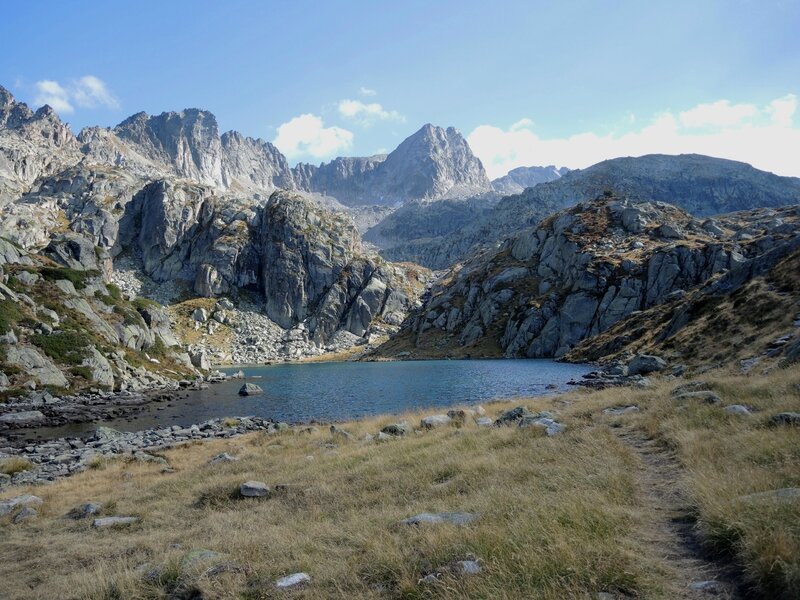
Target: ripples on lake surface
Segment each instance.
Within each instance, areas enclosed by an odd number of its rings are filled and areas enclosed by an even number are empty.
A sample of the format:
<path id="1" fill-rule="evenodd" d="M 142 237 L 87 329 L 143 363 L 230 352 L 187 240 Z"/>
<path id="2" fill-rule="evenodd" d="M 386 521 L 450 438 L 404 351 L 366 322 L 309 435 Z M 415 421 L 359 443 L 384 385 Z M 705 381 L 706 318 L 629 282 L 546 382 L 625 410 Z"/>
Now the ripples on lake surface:
<path id="1" fill-rule="evenodd" d="M 102 423 L 117 429 L 129 431 L 172 425 L 189 425 L 217 417 L 253 415 L 291 423 L 317 421 L 347 420 L 371 415 L 402 412 L 416 409 L 475 404 L 492 400 L 540 395 L 566 389 L 566 381 L 579 378 L 591 369 L 587 366 L 562 363 L 549 360 L 431 360 L 433 361 L 308 363 L 241 367 L 247 378 L 211 385 L 208 389 L 191 392 L 188 398 L 150 405 L 134 419 Z M 97 424 L 87 423 L 48 430 L 47 437 L 77 435 L 96 428 Z M 255 383 L 264 389 L 263 394 L 247 397 L 238 396 L 238 391 L 244 381 Z M 229 374 L 240 368 L 225 368 Z"/>

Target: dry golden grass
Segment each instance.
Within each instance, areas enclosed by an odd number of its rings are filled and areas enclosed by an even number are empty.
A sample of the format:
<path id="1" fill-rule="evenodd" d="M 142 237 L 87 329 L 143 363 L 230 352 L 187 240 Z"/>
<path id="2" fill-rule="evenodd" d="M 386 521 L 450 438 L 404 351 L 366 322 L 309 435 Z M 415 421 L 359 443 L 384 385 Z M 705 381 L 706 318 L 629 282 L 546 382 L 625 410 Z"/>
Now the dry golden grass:
<path id="1" fill-rule="evenodd" d="M 23 471 L 30 470 L 33 466 L 31 462 L 25 459 L 14 457 L 10 458 L 0 459 L 0 473 L 8 475 L 13 475 Z"/>
<path id="2" fill-rule="evenodd" d="M 200 443 L 164 453 L 175 472 L 162 474 L 160 466 L 118 460 L 57 483 L 3 494 L 35 493 L 44 499 L 38 519 L 14 526 L 7 518 L 0 525 L 0 578 L 3 598 L 183 598 L 202 591 L 202 598 L 267 598 L 279 595 L 272 584 L 277 577 L 303 570 L 313 577 L 312 585 L 287 596 L 309 598 L 592 598 L 600 591 L 641 598 L 677 598 L 676 577 L 644 534 L 652 525 L 637 485 L 638 456 L 612 432 L 616 424 L 640 427 L 675 447 L 686 467 L 686 483 L 697 506 L 699 523 L 713 541 L 743 561 L 751 577 L 778 596 L 798 589 L 798 504 L 756 511 L 740 509 L 729 501 L 742 494 L 799 484 L 800 431 L 767 428 L 765 414 L 800 407 L 800 369 L 794 368 L 767 377 L 709 378 L 728 402 L 739 401 L 764 410 L 748 419 L 727 416 L 717 407 L 676 404 L 668 395 L 675 382 L 663 382 L 648 390 L 577 391 L 562 397 L 521 402 L 534 410 L 556 410 L 569 430 L 556 438 L 539 437 L 533 429 L 448 427 L 383 443 L 361 441 L 362 436 L 398 419 L 386 417 L 341 425 L 355 436 L 350 441 L 332 437 L 325 428 L 312 433 L 253 434 L 236 439 Z M 89 522 L 62 519 L 71 508 L 88 500 L 102 503 L 106 515 L 139 515 L 141 523 L 124 530 L 92 530 Z M 180 566 L 185 553 L 198 547 L 224 553 L 241 568 L 215 575 Z M 398 520 L 422 512 L 467 511 L 480 516 L 469 526 L 400 527 Z M 484 572 L 471 576 L 447 576 L 435 586 L 418 583 L 425 574 L 470 554 L 483 560 Z M 296 484 L 288 492 L 266 499 L 235 499 L 238 484 L 252 479 L 274 484 Z M 643 411 L 615 418 L 601 414 L 605 406 L 636 403 Z M 239 456 L 239 462 L 209 466 L 208 459 L 223 450 Z M 144 564 L 162 567 L 161 575 L 149 582 L 138 568 Z M 487 404 L 490 416 L 518 403 Z M 414 423 L 429 411 L 405 416 Z M 720 539 L 718 531 L 737 533 Z"/>

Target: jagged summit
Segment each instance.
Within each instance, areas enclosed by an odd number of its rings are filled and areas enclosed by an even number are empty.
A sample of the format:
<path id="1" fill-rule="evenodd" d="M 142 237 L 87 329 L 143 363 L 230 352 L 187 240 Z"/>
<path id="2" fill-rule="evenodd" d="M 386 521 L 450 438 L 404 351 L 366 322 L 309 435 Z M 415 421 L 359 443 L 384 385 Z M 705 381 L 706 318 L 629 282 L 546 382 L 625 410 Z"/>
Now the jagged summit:
<path id="1" fill-rule="evenodd" d="M 474 196 L 489 191 L 491 186 L 482 164 L 472 152 L 465 138 L 453 126 L 446 129 L 427 123 L 406 139 L 393 151 L 387 155 L 353 158 L 341 157 L 317 167 L 303 163 L 292 169 L 299 189 L 330 195 L 346 205 L 384 204 L 388 205 L 401 204 L 409 200 Z"/>

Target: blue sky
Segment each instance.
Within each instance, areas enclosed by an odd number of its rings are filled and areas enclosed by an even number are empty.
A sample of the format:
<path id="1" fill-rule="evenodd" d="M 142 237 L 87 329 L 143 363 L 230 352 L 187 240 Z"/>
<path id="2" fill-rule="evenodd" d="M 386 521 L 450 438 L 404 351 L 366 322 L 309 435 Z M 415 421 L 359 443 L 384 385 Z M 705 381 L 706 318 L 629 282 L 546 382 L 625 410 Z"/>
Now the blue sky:
<path id="1" fill-rule="evenodd" d="M 89 124 L 113 125 L 140 109 L 152 113 L 191 107 L 207 108 L 216 114 L 221 127 L 276 142 L 292 161 L 318 162 L 336 155 L 365 155 L 391 149 L 426 122 L 461 129 L 493 176 L 519 164 L 552 163 L 580 167 L 618 153 L 698 151 L 742 159 L 779 173 L 800 175 L 800 161 L 773 147 L 794 144 L 795 155 L 800 157 L 800 117 L 795 109 L 800 89 L 800 2 L 780 1 L 558 2 L 350 2 L 162 1 L 112 2 L 6 0 L 0 30 L 0 83 L 31 105 L 47 99 L 76 129 Z"/>

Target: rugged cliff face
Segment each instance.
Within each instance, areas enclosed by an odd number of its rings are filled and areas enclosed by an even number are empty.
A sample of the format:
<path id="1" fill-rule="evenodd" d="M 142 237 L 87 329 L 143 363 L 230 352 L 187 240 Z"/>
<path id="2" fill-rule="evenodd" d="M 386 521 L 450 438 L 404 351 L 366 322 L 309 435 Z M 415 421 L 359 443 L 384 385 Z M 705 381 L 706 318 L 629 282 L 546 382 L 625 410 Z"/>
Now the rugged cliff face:
<path id="1" fill-rule="evenodd" d="M 77 163 L 81 157 L 77 141 L 68 126 L 63 123 L 49 106 L 44 106 L 34 113 L 23 103 L 16 102 L 8 91 L 0 86 L 0 207 L 22 194 L 40 177 L 54 174 L 69 165 Z"/>
<path id="2" fill-rule="evenodd" d="M 602 333 L 633 313 L 666 303 L 721 274 L 729 272 L 800 234 L 796 207 L 759 212 L 747 221 L 734 216 L 717 219 L 698 219 L 670 205 L 602 197 L 550 216 L 535 229 L 528 229 L 506 240 L 500 247 L 475 256 L 436 285 L 422 308 L 409 318 L 401 333 L 382 349 L 383 353 L 411 352 L 418 356 L 450 354 L 457 356 L 561 357 L 583 340 Z"/>

